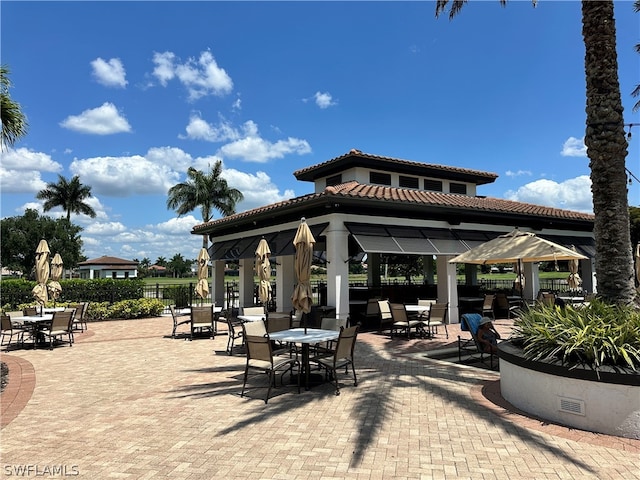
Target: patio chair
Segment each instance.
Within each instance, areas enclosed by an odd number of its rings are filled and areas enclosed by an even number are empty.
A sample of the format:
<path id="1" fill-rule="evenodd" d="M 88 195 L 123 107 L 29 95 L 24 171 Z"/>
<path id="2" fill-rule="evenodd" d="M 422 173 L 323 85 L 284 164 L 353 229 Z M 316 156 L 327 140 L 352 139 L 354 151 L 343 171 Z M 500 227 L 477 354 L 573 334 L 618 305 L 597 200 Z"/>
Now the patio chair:
<path id="1" fill-rule="evenodd" d="M 227 321 L 228 335 L 226 351 L 228 355 L 232 355 L 236 340 L 241 340 L 240 345 L 244 344 L 243 323 L 261 323 L 265 325 L 264 321 L 250 322 L 244 322 L 237 318 L 227 317 Z"/>
<path id="2" fill-rule="evenodd" d="M 432 337 L 433 335 L 438 333 L 438 326 L 444 326 L 447 340 L 448 338 L 447 318 L 448 308 L 448 303 L 433 303 L 429 311 L 429 315 L 426 322 L 428 335 Z"/>
<path id="3" fill-rule="evenodd" d="M 459 362 L 462 362 L 462 357 L 463 353 L 469 356 L 470 359 L 474 359 L 478 357 L 482 363 L 485 363 L 485 354 L 489 357 L 490 364 L 489 365 L 491 369 L 494 369 L 494 355 L 491 351 L 486 352 L 479 340 L 477 336 L 480 322 L 483 317 L 479 314 L 470 313 L 461 315 L 460 320 L 460 327 L 462 331 L 467 331 L 471 334 L 471 339 L 463 339 L 459 334 L 458 339 L 458 344 Z"/>
<path id="4" fill-rule="evenodd" d="M 489 316 L 494 319 L 495 319 L 494 307 L 495 295 L 493 294 L 485 294 L 481 312 L 482 316 Z"/>
<path id="5" fill-rule="evenodd" d="M 291 313 L 291 323 L 290 321 L 291 328 L 299 328 L 301 325 L 302 318 L 303 312 L 300 310 L 292 310 Z"/>
<path id="6" fill-rule="evenodd" d="M 266 373 L 268 376 L 268 389 L 264 400 L 267 405 L 272 387 L 276 386 L 276 373 L 281 371 L 281 384 L 283 383 L 282 378 L 287 371 L 293 371 L 293 367 L 297 367 L 300 372 L 300 363 L 297 356 L 287 357 L 278 357 L 274 356 L 270 340 L 268 336 L 258 336 L 248 335 L 244 338 L 247 352 L 246 355 L 246 361 L 241 398 L 244 394 L 250 370 L 256 370 L 259 374 Z M 300 393 L 300 374 L 297 375 L 297 385 L 298 393 Z"/>
<path id="7" fill-rule="evenodd" d="M 37 307 L 33 306 L 28 306 L 23 309 L 24 316 L 35 316 L 39 315 L 39 313 Z"/>
<path id="8" fill-rule="evenodd" d="M 7 344 L 6 343 L 7 347 L 11 345 L 12 338 L 16 335 L 17 341 L 23 348 L 24 344 L 24 334 L 29 332 L 27 329 L 16 326 L 14 326 L 9 315 L 3 313 L 1 316 L 1 334 L 0 345 L 4 345 L 4 338 L 9 335 L 9 340 Z"/>
<path id="9" fill-rule="evenodd" d="M 495 298 L 494 312 L 501 312 L 502 314 L 506 314 L 506 318 L 510 319 L 519 309 L 518 305 L 512 305 L 509 301 L 506 294 L 498 293 Z"/>
<path id="10" fill-rule="evenodd" d="M 392 335 L 392 327 L 394 322 L 393 317 L 391 313 L 391 308 L 390 304 L 388 300 L 378 300 L 379 316 L 379 323 L 378 332 L 380 333 L 385 330 L 389 330 Z"/>
<path id="11" fill-rule="evenodd" d="M 85 316 L 88 308 L 89 302 L 80 302 L 75 307 L 76 310 L 73 323 L 73 327 L 74 331 L 78 330 L 82 332 L 88 328 L 87 322 Z"/>
<path id="12" fill-rule="evenodd" d="M 345 374 L 348 374 L 348 367 L 351 366 L 354 382 L 354 386 L 358 385 L 354 362 L 354 351 L 359 326 L 357 325 L 347 328 L 341 328 L 335 349 L 330 355 L 317 357 L 313 359 L 320 366 L 325 369 L 327 376 L 331 375 L 334 381 L 335 387 L 335 394 L 340 395 L 338 376 L 338 369 L 345 368 Z"/>
<path id="13" fill-rule="evenodd" d="M 265 307 L 263 306 L 252 306 L 248 307 L 243 307 L 242 310 L 242 315 L 264 315 L 266 318 Z"/>
<path id="14" fill-rule="evenodd" d="M 379 296 L 375 298 L 371 298 L 367 300 L 367 304 L 365 312 L 364 323 L 365 328 L 375 328 L 379 323 L 380 315 L 380 311 L 378 303 L 380 300 Z"/>
<path id="15" fill-rule="evenodd" d="M 210 338 L 214 339 L 214 321 L 213 308 L 210 304 L 209 306 L 192 306 L 190 318 L 191 322 L 190 335 L 190 340 L 193 340 L 194 334 L 209 332 Z"/>
<path id="16" fill-rule="evenodd" d="M 71 347 L 74 341 L 73 334 L 73 322 L 75 313 L 75 309 L 65 309 L 65 311 L 58 311 L 54 312 L 52 320 L 50 324 L 39 332 L 45 339 L 49 338 L 49 346 L 52 351 L 53 348 L 54 340 L 58 338 L 62 341 L 62 337 L 66 335 L 68 339 L 69 346 Z"/>
<path id="17" fill-rule="evenodd" d="M 173 327 L 171 337 L 175 338 L 177 327 L 181 325 L 190 324 L 191 322 L 191 316 L 186 314 L 181 315 L 177 313 L 175 305 L 170 305 L 169 308 L 172 317 L 173 323 Z M 182 320 L 181 317 L 185 317 Z"/>
<path id="18" fill-rule="evenodd" d="M 321 318 L 320 327 L 321 329 L 330 330 L 340 331 L 344 328 L 347 328 L 348 319 L 344 318 L 324 317 Z M 317 355 L 321 352 L 332 352 L 335 348 L 337 340 L 331 340 L 315 345 L 314 349 Z"/>
<path id="19" fill-rule="evenodd" d="M 267 330 L 265 321 L 256 321 L 252 322 L 242 322 L 242 331 L 244 336 L 263 336 L 267 335 Z"/>
<path id="20" fill-rule="evenodd" d="M 423 332 L 422 328 L 423 322 L 415 318 L 408 317 L 404 304 L 394 304 L 390 304 L 390 308 L 393 321 L 391 328 L 391 337 L 395 333 L 400 331 L 406 334 L 407 338 L 410 338 L 412 330 L 415 330 L 416 334 L 422 336 Z"/>

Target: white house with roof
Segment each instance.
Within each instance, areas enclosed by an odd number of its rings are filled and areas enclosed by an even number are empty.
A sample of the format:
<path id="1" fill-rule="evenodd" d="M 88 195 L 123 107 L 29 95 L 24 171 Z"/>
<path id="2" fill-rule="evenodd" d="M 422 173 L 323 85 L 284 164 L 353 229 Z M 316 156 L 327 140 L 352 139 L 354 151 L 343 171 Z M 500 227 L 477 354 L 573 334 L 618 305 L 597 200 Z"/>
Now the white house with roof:
<path id="1" fill-rule="evenodd" d="M 100 278 L 123 279 L 136 278 L 137 276 L 139 262 L 131 260 L 127 260 L 110 256 L 103 256 L 98 258 L 87 260 L 78 264 L 78 268 L 79 278 L 84 279 L 96 279 Z"/>

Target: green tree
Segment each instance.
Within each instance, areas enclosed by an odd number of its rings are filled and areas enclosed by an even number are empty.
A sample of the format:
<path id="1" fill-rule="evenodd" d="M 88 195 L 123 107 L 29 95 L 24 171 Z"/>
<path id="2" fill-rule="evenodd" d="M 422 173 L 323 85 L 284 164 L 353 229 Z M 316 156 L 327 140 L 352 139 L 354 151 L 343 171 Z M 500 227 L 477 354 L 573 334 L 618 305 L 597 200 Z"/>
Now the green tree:
<path id="1" fill-rule="evenodd" d="M 224 217 L 236 213 L 236 204 L 244 199 L 243 195 L 239 190 L 230 187 L 225 179 L 221 177 L 222 167 L 221 161 L 217 161 L 208 174 L 189 166 L 187 173 L 187 180 L 170 188 L 168 194 L 167 207 L 177 212 L 179 216 L 184 215 L 200 207 L 203 222 L 209 222 L 213 217 L 214 210 L 219 211 Z M 208 236 L 203 235 L 203 247 L 208 248 Z"/>
<path id="2" fill-rule="evenodd" d="M 625 161 L 627 153 L 627 145 L 624 128 L 623 110 L 618 77 L 618 68 L 616 48 L 616 34 L 613 0 L 592 1 L 582 0 L 582 30 L 585 49 L 586 101 L 586 123 L 585 142 L 590 163 L 594 212 L 594 233 L 596 244 L 595 270 L 598 281 L 598 294 L 608 301 L 615 303 L 628 304 L 634 301 L 636 294 L 633 277 L 632 249 L 630 239 L 627 182 Z M 450 20 L 457 15 L 468 0 L 436 0 L 436 13 L 437 17 L 450 6 L 449 13 Z M 507 0 L 499 0 L 503 6 Z"/>
<path id="3" fill-rule="evenodd" d="M 12 100 L 10 96 L 9 91 L 11 84 L 9 77 L 10 70 L 4 65 L 0 67 L 0 113 L 2 128 L 0 139 L 0 147 L 5 148 L 9 146 L 13 146 L 17 140 L 26 135 L 28 126 L 26 117 L 22 111 L 20 104 Z"/>
<path id="4" fill-rule="evenodd" d="M 167 267 L 167 261 L 165 257 L 158 257 L 155 263 L 155 265 L 165 267 Z"/>
<path id="5" fill-rule="evenodd" d="M 53 219 L 47 216 L 40 216 L 36 210 L 27 209 L 24 215 L 7 218 L 0 220 L 0 234 L 2 241 L 0 248 L 0 259 L 2 266 L 15 271 L 21 271 L 26 277 L 33 277 L 33 271 L 35 263 L 35 253 L 40 239 L 46 239 L 52 254 L 59 253 L 62 258 L 65 268 L 75 268 L 79 262 L 85 260 L 81 253 L 83 243 L 80 236 L 82 228 L 71 223 L 64 219 Z"/>
<path id="6" fill-rule="evenodd" d="M 58 175 L 58 183 L 48 183 L 45 189 L 38 192 L 36 199 L 45 200 L 43 207 L 45 212 L 59 206 L 65 211 L 67 220 L 70 221 L 71 213 L 80 214 L 84 214 L 92 218 L 96 218 L 96 213 L 92 207 L 85 202 L 85 200 L 92 197 L 91 192 L 91 187 L 83 185 L 80 181 L 78 176 L 74 176 L 69 182 L 63 175 Z"/>
<path id="7" fill-rule="evenodd" d="M 167 266 L 172 273 L 174 277 L 182 277 L 189 272 L 190 272 L 193 261 L 184 259 L 184 258 L 181 254 L 177 253 L 172 257 Z"/>

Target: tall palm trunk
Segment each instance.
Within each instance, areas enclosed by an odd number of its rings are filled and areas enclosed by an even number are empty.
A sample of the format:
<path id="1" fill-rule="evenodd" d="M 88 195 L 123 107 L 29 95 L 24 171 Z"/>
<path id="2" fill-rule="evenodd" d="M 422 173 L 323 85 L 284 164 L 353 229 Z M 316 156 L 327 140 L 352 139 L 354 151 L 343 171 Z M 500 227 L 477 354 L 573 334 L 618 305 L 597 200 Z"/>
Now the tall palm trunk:
<path id="1" fill-rule="evenodd" d="M 625 160 L 627 153 L 627 143 L 625 138 L 623 112 L 619 85 L 616 46 L 616 33 L 612 0 L 598 1 L 582 0 L 583 34 L 585 48 L 586 96 L 586 129 L 585 142 L 590 163 L 594 212 L 595 216 L 594 231 L 596 246 L 596 260 L 595 265 L 598 293 L 606 299 L 616 303 L 631 303 L 635 297 L 630 236 L 627 179 L 625 168 Z"/>

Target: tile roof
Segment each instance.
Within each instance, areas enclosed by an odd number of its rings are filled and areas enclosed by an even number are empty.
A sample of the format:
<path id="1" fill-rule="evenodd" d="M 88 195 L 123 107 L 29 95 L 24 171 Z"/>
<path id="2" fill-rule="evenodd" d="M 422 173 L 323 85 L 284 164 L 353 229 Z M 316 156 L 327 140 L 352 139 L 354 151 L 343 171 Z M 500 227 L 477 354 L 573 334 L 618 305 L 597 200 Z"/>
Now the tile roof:
<path id="1" fill-rule="evenodd" d="M 131 260 L 127 260 L 116 257 L 106 256 L 102 256 L 102 257 L 91 259 L 83 262 L 79 262 L 78 265 L 137 265 L 139 262 Z"/>
<path id="2" fill-rule="evenodd" d="M 316 178 L 331 173 L 332 167 L 339 170 L 344 170 L 345 164 L 370 166 L 372 161 L 384 165 L 385 169 L 391 170 L 400 168 L 404 170 L 410 168 L 413 173 L 422 173 L 428 176 L 440 176 L 444 178 L 451 176 L 462 176 L 479 185 L 494 182 L 498 177 L 496 173 L 458 167 L 407 160 L 365 153 L 353 148 L 348 153 L 318 164 L 294 171 L 293 175 L 299 180 L 311 181 Z"/>
<path id="3" fill-rule="evenodd" d="M 475 197 L 463 195 L 358 183 L 357 180 L 327 187 L 322 193 L 314 193 L 257 208 L 195 226 L 192 231 L 194 233 L 210 227 L 228 224 L 245 218 L 286 209 L 286 208 L 320 199 L 346 199 L 355 200 L 362 199 L 383 202 L 387 201 L 407 205 L 421 205 L 428 207 L 458 208 L 464 211 L 470 211 L 527 215 L 538 217 L 583 221 L 594 221 L 594 216 L 590 214 L 519 202 L 489 197 Z"/>

